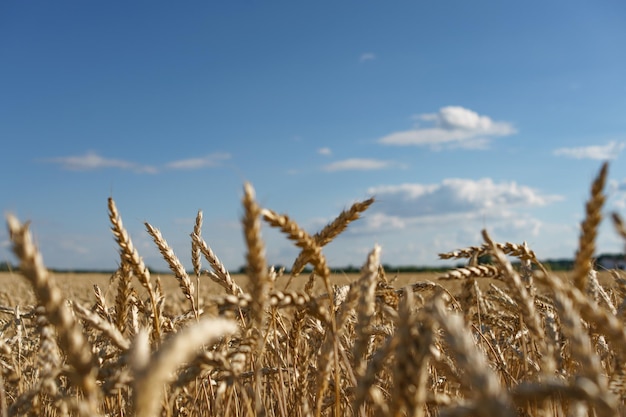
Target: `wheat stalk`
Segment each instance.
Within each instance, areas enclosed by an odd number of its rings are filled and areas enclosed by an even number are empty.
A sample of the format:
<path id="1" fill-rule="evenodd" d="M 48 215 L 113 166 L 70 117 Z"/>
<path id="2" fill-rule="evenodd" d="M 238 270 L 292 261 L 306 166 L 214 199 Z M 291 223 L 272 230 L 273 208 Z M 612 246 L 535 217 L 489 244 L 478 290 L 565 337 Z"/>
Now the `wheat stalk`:
<path id="1" fill-rule="evenodd" d="M 163 384 L 172 379 L 171 374 L 182 364 L 192 359 L 203 345 L 211 345 L 218 341 L 221 337 L 234 333 L 238 327 L 234 322 L 228 320 L 216 318 L 207 318 L 189 326 L 163 344 L 157 351 L 150 355 L 149 350 L 147 334 L 143 332 L 139 333 L 134 342 L 133 353 L 133 364 L 135 373 L 134 392 L 134 400 L 135 416 L 140 417 L 153 417 L 159 415 L 158 410 Z"/>

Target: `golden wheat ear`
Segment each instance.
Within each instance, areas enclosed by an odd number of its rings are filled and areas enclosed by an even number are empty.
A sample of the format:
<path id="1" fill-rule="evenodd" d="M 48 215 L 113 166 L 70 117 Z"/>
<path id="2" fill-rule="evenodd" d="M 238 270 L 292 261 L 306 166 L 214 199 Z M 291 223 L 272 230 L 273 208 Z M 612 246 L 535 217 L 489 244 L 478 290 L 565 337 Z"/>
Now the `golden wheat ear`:
<path id="1" fill-rule="evenodd" d="M 602 208 L 606 198 L 603 192 L 605 185 L 608 172 L 608 163 L 604 163 L 601 168 L 591 187 L 591 194 L 589 199 L 586 204 L 585 218 L 581 224 L 581 230 L 579 240 L 579 244 L 574 263 L 573 278 L 574 285 L 581 291 L 586 291 L 588 276 L 592 268 L 593 257 L 596 246 L 595 244 L 599 226 L 602 219 Z"/>
<path id="2" fill-rule="evenodd" d="M 192 244 L 205 258 L 209 263 L 213 271 L 208 272 L 209 278 L 224 288 L 225 288 L 228 293 L 232 295 L 240 295 L 244 293 L 242 289 L 232 278 L 228 270 L 213 251 L 209 245 L 204 241 L 198 233 L 194 231 L 191 235 L 192 240 Z"/>
<path id="3" fill-rule="evenodd" d="M 170 269 L 179 283 L 179 285 L 185 297 L 189 302 L 192 310 L 196 318 L 198 317 L 198 313 L 195 300 L 193 296 L 195 291 L 194 286 L 189 277 L 183 265 L 162 235 L 160 231 L 148 223 L 144 223 L 147 231 L 153 239 L 165 261 L 167 262 Z"/>
<path id="4" fill-rule="evenodd" d="M 251 184 L 247 183 L 244 186 L 244 196 L 242 200 L 244 211 L 244 215 L 242 221 L 244 236 L 247 248 L 247 255 L 246 253 L 247 265 L 246 269 L 250 280 L 250 292 L 252 296 L 251 316 L 252 316 L 251 324 L 259 331 L 262 329 L 264 321 L 264 310 L 270 285 L 270 281 L 269 272 L 265 255 L 265 246 L 261 234 L 261 209 L 255 199 L 255 193 Z"/>
<path id="5" fill-rule="evenodd" d="M 109 217 L 112 226 L 111 230 L 119 247 L 122 263 L 128 263 L 131 267 L 134 274 L 148 293 L 152 309 L 152 327 L 153 337 L 156 341 L 160 341 L 161 337 L 161 317 L 158 302 L 157 295 L 151 281 L 150 273 L 132 242 L 130 236 L 124 226 L 120 215 L 113 199 L 109 197 L 108 201 Z"/>
<path id="6" fill-rule="evenodd" d="M 348 226 L 352 222 L 359 219 L 362 213 L 368 209 L 375 200 L 373 197 L 366 200 L 354 203 L 349 209 L 341 212 L 338 217 L 328 224 L 319 232 L 312 237 L 316 245 L 320 248 L 331 242 L 334 238 L 344 231 Z M 291 269 L 294 276 L 302 272 L 305 266 L 310 260 L 314 253 L 304 247 L 295 261 Z"/>
<path id="7" fill-rule="evenodd" d="M 66 355 L 68 361 L 74 369 L 70 374 L 73 380 L 83 392 L 85 398 L 83 402 L 79 403 L 79 408 L 88 410 L 97 416 L 97 404 L 101 393 L 96 382 L 97 367 L 89 344 L 82 330 L 69 309 L 61 291 L 45 266 L 40 252 L 34 243 L 30 232 L 28 223 L 22 224 L 13 214 L 7 214 L 7 223 L 14 252 L 20 262 L 20 272 L 30 283 L 39 302 L 43 307 L 49 322 L 53 324 L 57 332 L 59 345 Z"/>

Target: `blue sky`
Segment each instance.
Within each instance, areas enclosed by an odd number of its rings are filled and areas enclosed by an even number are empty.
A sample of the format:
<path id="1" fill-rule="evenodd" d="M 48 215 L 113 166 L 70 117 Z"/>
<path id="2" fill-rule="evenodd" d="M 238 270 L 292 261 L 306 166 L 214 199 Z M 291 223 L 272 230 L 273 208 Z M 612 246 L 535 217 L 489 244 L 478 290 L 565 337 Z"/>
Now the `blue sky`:
<path id="1" fill-rule="evenodd" d="M 160 2 L 110 2 L 56 1 L 3 2 L 0 6 L 0 135 L 2 149 L 0 209 L 29 220 L 48 267 L 114 269 L 119 261 L 107 217 L 106 199 L 112 195 L 141 255 L 153 268 L 166 268 L 143 226 L 145 220 L 159 229 L 189 269 L 190 235 L 198 208 L 204 212 L 203 237 L 230 269 L 244 264 L 244 246 L 240 227 L 242 183 L 251 181 L 261 205 L 288 214 L 313 233 L 354 202 L 374 195 L 378 199 L 364 217 L 323 250 L 332 266 L 360 265 L 376 242 L 382 246 L 382 261 L 389 264 L 441 265 L 437 253 L 481 243 L 480 232 L 485 226 L 498 241 L 528 242 L 541 258 L 573 257 L 590 183 L 604 160 L 611 159 L 607 211 L 626 211 L 626 168 L 623 163 L 626 127 L 626 6 L 622 1 L 568 1 L 314 2 Z M 275 230 L 264 228 L 268 260 L 274 264 L 290 264 L 298 252 Z M 605 221 L 599 240 L 599 251 L 621 252 L 622 244 Z M 6 229 L 0 230 L 0 261 L 12 260 Z"/>

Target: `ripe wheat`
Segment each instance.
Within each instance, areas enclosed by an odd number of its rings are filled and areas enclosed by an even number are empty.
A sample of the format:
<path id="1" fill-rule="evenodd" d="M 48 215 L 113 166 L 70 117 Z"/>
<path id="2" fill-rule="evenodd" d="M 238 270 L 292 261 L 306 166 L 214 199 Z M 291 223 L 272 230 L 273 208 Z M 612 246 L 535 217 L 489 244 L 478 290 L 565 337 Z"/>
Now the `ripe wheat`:
<path id="1" fill-rule="evenodd" d="M 581 415 L 613 416 L 626 415 L 626 280 L 621 271 L 612 271 L 608 280 L 599 280 L 592 266 L 607 173 L 605 164 L 594 182 L 586 209 L 571 281 L 548 271 L 526 243 L 496 242 L 483 230 L 483 243 L 439 255 L 445 259 L 467 259 L 467 265 L 450 270 L 435 281 L 423 280 L 396 287 L 382 266 L 384 249 L 375 245 L 364 261 L 360 275 L 346 286 L 335 285 L 322 250 L 375 202 L 371 199 L 356 203 L 316 234 L 310 235 L 289 216 L 258 206 L 251 184 L 244 184 L 242 229 L 246 245 L 248 286 L 236 281 L 203 238 L 201 210 L 191 232 L 191 269 L 197 278 L 194 286 L 185 267 L 157 228 L 144 224 L 178 283 L 179 294 L 166 293 L 159 278 L 153 279 L 125 229 L 114 201 L 108 200 L 109 216 L 120 259 L 109 290 L 94 286 L 91 306 L 66 300 L 44 262 L 26 224 L 9 214 L 6 219 L 14 252 L 37 300 L 35 305 L 24 304 L 2 289 L 0 312 L 0 415 L 159 416 L 344 416 L 548 416 Z M 284 233 L 301 251 L 286 275 L 268 265 L 261 230 L 262 221 Z M 200 290 L 210 280 L 217 282 L 223 290 L 201 298 Z M 304 290 L 277 289 L 282 280 L 302 280 Z M 617 231 L 626 239 L 625 227 L 619 214 L 612 214 Z M 308 263 L 314 271 L 306 278 L 297 278 Z M 324 283 L 322 291 L 315 291 L 315 281 Z M 202 269 L 203 258 L 210 266 L 210 271 Z"/>

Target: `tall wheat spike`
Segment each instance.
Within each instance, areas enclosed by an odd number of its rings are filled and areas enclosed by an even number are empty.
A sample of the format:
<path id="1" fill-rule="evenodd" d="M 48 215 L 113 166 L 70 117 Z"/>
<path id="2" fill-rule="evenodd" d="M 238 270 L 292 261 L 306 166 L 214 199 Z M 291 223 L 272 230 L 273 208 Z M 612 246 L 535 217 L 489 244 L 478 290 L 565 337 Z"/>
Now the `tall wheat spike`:
<path id="1" fill-rule="evenodd" d="M 587 286 L 587 278 L 592 268 L 592 260 L 595 250 L 595 242 L 597 235 L 599 225 L 602 219 L 602 215 L 601 211 L 606 198 L 603 191 L 606 181 L 608 170 L 608 163 L 604 163 L 592 185 L 591 194 L 586 206 L 585 218 L 581 224 L 581 229 L 578 248 L 575 258 L 573 274 L 573 281 L 576 287 L 581 291 L 585 291 Z"/>
<path id="2" fill-rule="evenodd" d="M 110 196 L 108 202 L 109 216 L 112 226 L 111 230 L 119 247 L 122 263 L 128 263 L 132 268 L 134 274 L 147 291 L 150 298 L 151 306 L 153 314 L 152 318 L 153 330 L 152 328 L 154 340 L 160 341 L 161 337 L 160 311 L 157 302 L 157 297 L 150 278 L 150 273 L 134 246 L 130 237 L 124 226 L 114 201 Z"/>
<path id="3" fill-rule="evenodd" d="M 261 358 L 265 343 L 264 334 L 266 323 L 265 309 L 267 302 L 270 285 L 270 279 L 265 254 L 265 246 L 261 236 L 261 209 L 255 199 L 255 193 L 251 184 L 247 183 L 244 186 L 244 195 L 242 201 L 244 212 L 242 222 L 247 251 L 247 272 L 250 281 L 252 298 L 250 319 L 248 323 L 248 332 L 253 350 L 252 360 L 254 364 L 255 376 L 254 404 L 257 415 L 264 415 L 265 411 L 262 403 L 261 382 Z"/>
<path id="4" fill-rule="evenodd" d="M 200 303 L 200 278 L 202 266 L 201 255 L 201 251 L 196 242 L 192 237 L 191 246 L 191 257 L 193 269 L 196 276 L 196 300 L 195 300 L 197 307 Z M 195 221 L 192 236 L 196 235 L 200 239 L 201 239 L 203 216 L 202 210 L 198 210 Z"/>

